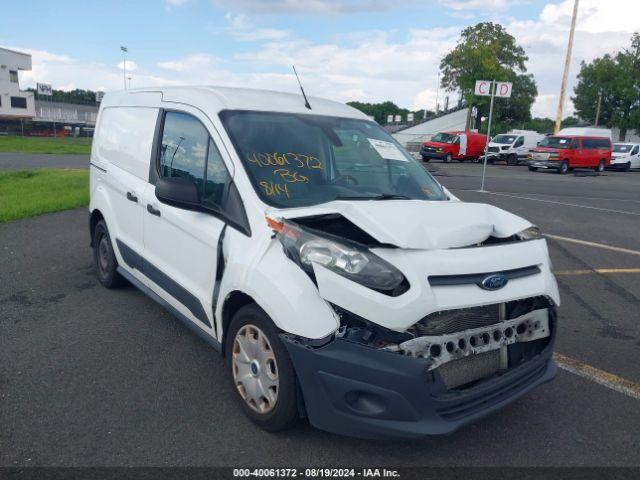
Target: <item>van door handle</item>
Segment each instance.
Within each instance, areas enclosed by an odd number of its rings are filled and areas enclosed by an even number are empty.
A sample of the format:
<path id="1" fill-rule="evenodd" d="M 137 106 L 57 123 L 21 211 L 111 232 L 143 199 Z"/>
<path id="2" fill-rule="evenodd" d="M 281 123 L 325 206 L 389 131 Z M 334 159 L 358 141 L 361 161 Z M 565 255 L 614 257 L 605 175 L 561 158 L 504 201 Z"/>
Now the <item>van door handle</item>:
<path id="1" fill-rule="evenodd" d="M 127 199 L 130 201 L 137 203 L 138 199 L 136 195 L 131 192 L 127 192 L 126 195 Z"/>
<path id="2" fill-rule="evenodd" d="M 147 205 L 147 211 L 151 214 L 160 217 L 161 215 L 161 214 L 160 210 L 155 208 L 150 204 Z"/>

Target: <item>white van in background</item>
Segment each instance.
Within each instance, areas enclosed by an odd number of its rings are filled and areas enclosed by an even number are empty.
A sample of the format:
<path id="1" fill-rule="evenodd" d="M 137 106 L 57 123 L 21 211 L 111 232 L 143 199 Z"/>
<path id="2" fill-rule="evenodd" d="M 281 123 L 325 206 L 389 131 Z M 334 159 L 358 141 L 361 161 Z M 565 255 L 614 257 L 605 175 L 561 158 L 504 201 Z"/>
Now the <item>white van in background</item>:
<path id="1" fill-rule="evenodd" d="M 594 127 L 567 127 L 562 129 L 556 134 L 559 136 L 570 136 L 593 137 L 604 137 L 612 139 L 612 133 L 610 129 Z"/>
<path id="2" fill-rule="evenodd" d="M 619 169 L 627 171 L 633 168 L 634 169 L 640 168 L 640 144 L 634 143 L 615 143 L 613 146 L 611 162 L 609 169 Z"/>
<path id="3" fill-rule="evenodd" d="M 534 131 L 520 130 L 512 130 L 505 134 L 500 134 L 493 137 L 488 145 L 489 158 L 494 161 L 499 160 L 506 161 L 507 165 L 516 165 L 521 160 L 526 160 L 530 149 L 536 146 L 545 136 Z"/>

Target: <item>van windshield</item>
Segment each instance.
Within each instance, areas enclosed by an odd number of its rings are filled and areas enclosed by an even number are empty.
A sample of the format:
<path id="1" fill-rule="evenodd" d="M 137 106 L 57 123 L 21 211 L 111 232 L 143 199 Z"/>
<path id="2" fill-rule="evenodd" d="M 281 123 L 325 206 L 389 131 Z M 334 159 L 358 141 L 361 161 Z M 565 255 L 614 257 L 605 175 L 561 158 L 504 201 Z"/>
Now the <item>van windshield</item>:
<path id="1" fill-rule="evenodd" d="M 613 148 L 613 152 L 620 153 L 626 153 L 630 151 L 632 147 L 632 145 L 620 144 L 614 144 Z"/>
<path id="2" fill-rule="evenodd" d="M 570 147 L 572 138 L 563 137 L 559 137 L 549 136 L 543 139 L 539 144 L 540 147 L 567 149 Z"/>
<path id="3" fill-rule="evenodd" d="M 514 143 L 517 137 L 518 136 L 512 135 L 507 135 L 501 134 L 503 135 L 498 135 L 492 139 L 493 144 L 494 143 L 503 144 L 510 144 Z"/>
<path id="4" fill-rule="evenodd" d="M 421 164 L 417 162 L 383 129 L 374 122 L 363 120 L 304 114 L 228 110 L 220 113 L 221 120 L 258 194 L 267 204 L 282 208 L 314 205 L 340 199 L 359 200 L 373 199 L 378 200 L 410 199 L 423 200 L 445 200 L 446 196 L 439 185 Z"/>
<path id="5" fill-rule="evenodd" d="M 450 144 L 454 142 L 458 136 L 442 132 L 435 135 L 431 138 L 431 141 L 441 143 L 446 143 Z"/>

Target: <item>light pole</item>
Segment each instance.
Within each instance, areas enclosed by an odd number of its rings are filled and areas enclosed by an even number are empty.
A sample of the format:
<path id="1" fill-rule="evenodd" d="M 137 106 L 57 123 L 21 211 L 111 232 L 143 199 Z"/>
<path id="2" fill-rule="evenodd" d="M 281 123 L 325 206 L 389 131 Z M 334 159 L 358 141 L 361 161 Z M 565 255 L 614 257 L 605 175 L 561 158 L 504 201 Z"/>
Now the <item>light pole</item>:
<path id="1" fill-rule="evenodd" d="M 602 95 L 602 91 L 600 91 L 598 95 L 598 100 L 596 113 L 595 120 L 595 125 L 593 126 L 597 127 L 599 123 L 599 120 L 601 108 Z"/>
<path id="2" fill-rule="evenodd" d="M 567 81 L 571 59 L 571 55 L 576 22 L 579 0 L 574 0 L 574 6 L 567 49 L 562 81 L 558 105 L 556 121 L 554 129 L 554 134 L 557 134 L 561 126 L 562 115 Z"/>
<path id="3" fill-rule="evenodd" d="M 130 90 L 131 86 L 131 81 L 132 77 L 130 76 L 127 77 L 128 83 L 128 87 Z"/>
<path id="4" fill-rule="evenodd" d="M 120 47 L 123 57 L 123 79 L 124 87 L 125 91 L 127 89 L 126 76 L 126 54 L 128 51 L 127 47 L 123 46 Z"/>

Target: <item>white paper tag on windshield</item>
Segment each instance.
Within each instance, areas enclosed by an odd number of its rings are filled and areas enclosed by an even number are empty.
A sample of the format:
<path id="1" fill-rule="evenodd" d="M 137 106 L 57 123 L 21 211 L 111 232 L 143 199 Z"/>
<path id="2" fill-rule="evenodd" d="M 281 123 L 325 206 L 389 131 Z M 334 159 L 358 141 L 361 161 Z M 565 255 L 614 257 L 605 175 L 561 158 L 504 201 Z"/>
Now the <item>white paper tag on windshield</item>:
<path id="1" fill-rule="evenodd" d="M 404 155 L 398 148 L 394 143 L 370 138 L 368 138 L 368 141 L 382 158 L 392 160 L 409 161 Z"/>

